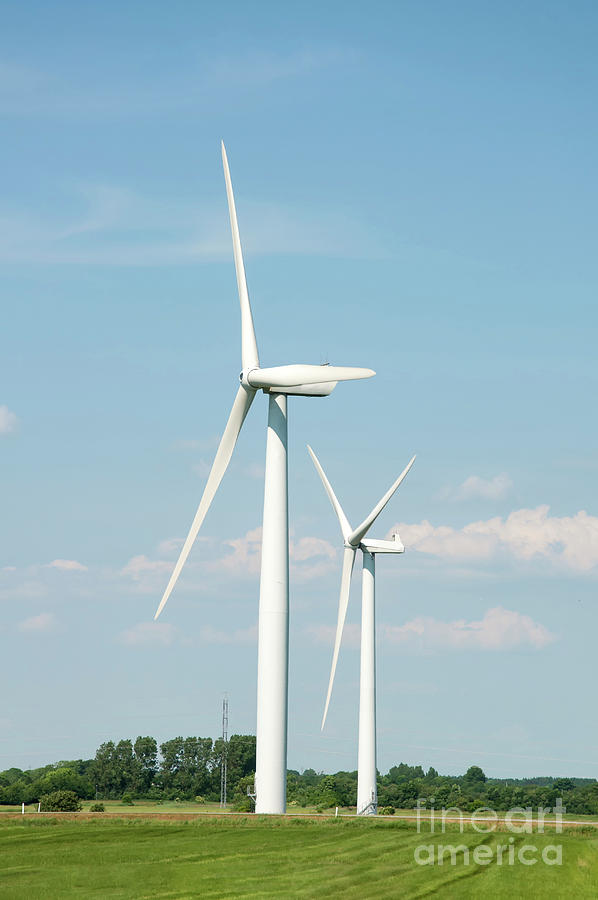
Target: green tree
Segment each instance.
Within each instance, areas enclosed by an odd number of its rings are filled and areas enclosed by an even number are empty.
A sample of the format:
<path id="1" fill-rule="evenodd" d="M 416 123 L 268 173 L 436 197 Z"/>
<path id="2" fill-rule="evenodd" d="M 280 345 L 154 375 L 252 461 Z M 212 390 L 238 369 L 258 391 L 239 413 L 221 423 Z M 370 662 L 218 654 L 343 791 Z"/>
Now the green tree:
<path id="1" fill-rule="evenodd" d="M 138 775 L 139 765 L 134 754 L 132 741 L 129 739 L 124 739 L 119 741 L 116 745 L 114 753 L 114 760 L 115 768 L 119 783 L 119 793 L 127 791 L 133 791 L 138 780 Z"/>
<path id="2" fill-rule="evenodd" d="M 209 791 L 211 782 L 210 771 L 213 761 L 213 753 L 212 740 L 208 738 L 191 737 L 185 738 L 180 736 L 162 744 L 160 748 L 162 759 L 159 776 L 161 786 L 167 796 L 173 798 L 178 796 L 190 799 L 197 795 L 201 795 Z"/>
<path id="3" fill-rule="evenodd" d="M 138 795 L 144 795 L 150 790 L 158 769 L 158 750 L 155 738 L 148 736 L 138 736 L 135 741 L 134 748 L 134 754 L 137 765 L 136 770 L 137 779 L 135 785 L 135 790 Z"/>
<path id="4" fill-rule="evenodd" d="M 233 795 L 233 806 L 236 811 L 245 811 L 250 812 L 254 810 L 254 802 L 252 798 L 248 793 L 248 789 L 253 795 L 255 784 L 255 773 L 252 772 L 237 780 Z"/>
<path id="5" fill-rule="evenodd" d="M 335 805 L 344 806 L 356 806 L 357 800 L 357 771 L 351 772 L 342 771 L 337 773 L 333 776 L 334 790 L 336 801 Z"/>
<path id="6" fill-rule="evenodd" d="M 401 762 L 399 765 L 391 768 L 386 777 L 389 783 L 398 783 L 405 781 L 422 778 L 424 778 L 424 772 L 421 766 L 410 766 Z"/>
<path id="7" fill-rule="evenodd" d="M 95 795 L 94 787 L 88 779 L 69 768 L 65 767 L 61 767 L 46 772 L 36 781 L 33 784 L 39 796 L 52 793 L 61 790 L 71 791 L 77 794 L 81 799 L 90 799 Z"/>
<path id="8" fill-rule="evenodd" d="M 251 774 L 255 771 L 256 759 L 256 740 L 254 735 L 244 735 L 232 734 L 228 742 L 227 753 L 227 775 L 229 794 L 234 794 L 238 781 L 246 776 Z M 220 769 L 222 754 L 222 739 L 217 739 L 214 743 L 212 754 L 211 771 L 212 796 L 219 797 L 220 789 Z"/>
<path id="9" fill-rule="evenodd" d="M 486 782 L 486 775 L 480 767 L 476 765 L 469 767 L 467 771 L 463 777 L 463 781 L 468 784 L 482 784 Z"/>
<path id="10" fill-rule="evenodd" d="M 39 794 L 34 783 L 32 783 L 23 777 L 4 788 L 0 789 L 0 798 L 2 803 L 10 804 L 31 803 L 39 799 Z"/>
<path id="11" fill-rule="evenodd" d="M 573 780 L 569 778 L 560 778 L 556 779 L 553 785 L 555 791 L 559 794 L 566 792 L 572 791 L 575 787 Z"/>
<path id="12" fill-rule="evenodd" d="M 0 773 L 0 784 L 5 785 L 11 785 L 18 781 L 22 780 L 25 774 L 21 769 L 14 767 Z"/>
<path id="13" fill-rule="evenodd" d="M 119 781 L 116 769 L 115 754 L 115 745 L 113 741 L 109 741 L 101 744 L 97 751 L 90 774 L 99 795 L 106 798 L 115 798 L 118 794 Z"/>
<path id="14" fill-rule="evenodd" d="M 318 786 L 315 797 L 316 804 L 320 807 L 324 808 L 328 808 L 340 805 L 336 789 L 334 776 L 327 775 L 323 777 Z"/>
<path id="15" fill-rule="evenodd" d="M 73 791 L 64 790 L 60 790 L 41 796 L 40 801 L 42 811 L 76 811 L 81 809 L 82 805 L 78 797 Z"/>

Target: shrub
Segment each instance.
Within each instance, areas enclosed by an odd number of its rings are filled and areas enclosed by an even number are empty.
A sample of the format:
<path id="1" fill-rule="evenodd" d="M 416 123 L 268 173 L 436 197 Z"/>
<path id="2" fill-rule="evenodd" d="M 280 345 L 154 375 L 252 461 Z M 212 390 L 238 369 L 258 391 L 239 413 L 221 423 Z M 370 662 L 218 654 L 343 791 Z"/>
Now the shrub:
<path id="1" fill-rule="evenodd" d="M 90 806 L 90 811 L 93 812 L 103 812 L 105 811 L 105 807 L 103 803 L 95 803 Z"/>
<path id="2" fill-rule="evenodd" d="M 380 809 L 379 812 L 380 815 L 394 815 L 395 813 L 395 808 L 391 806 L 385 806 Z"/>
<path id="3" fill-rule="evenodd" d="M 203 796 L 199 795 L 194 798 L 196 803 L 201 804 L 205 804 L 206 802 L 205 798 Z"/>
<path id="4" fill-rule="evenodd" d="M 129 792 L 125 792 L 122 797 L 120 802 L 124 805 L 132 806 L 134 804 L 132 796 Z"/>
<path id="5" fill-rule="evenodd" d="M 81 809 L 82 805 L 77 795 L 74 791 L 64 790 L 59 790 L 41 796 L 40 801 L 42 811 L 77 811 Z"/>

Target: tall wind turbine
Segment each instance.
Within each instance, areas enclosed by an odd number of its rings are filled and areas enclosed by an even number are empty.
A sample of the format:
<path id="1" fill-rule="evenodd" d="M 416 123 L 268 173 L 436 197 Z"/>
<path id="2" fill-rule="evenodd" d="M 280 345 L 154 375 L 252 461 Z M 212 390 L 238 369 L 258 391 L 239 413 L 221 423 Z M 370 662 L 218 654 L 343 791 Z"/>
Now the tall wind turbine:
<path id="1" fill-rule="evenodd" d="M 260 368 L 252 314 L 248 292 L 231 180 L 225 148 L 222 143 L 222 154 L 241 314 L 242 370 L 239 377 L 240 384 L 193 522 L 154 618 L 158 618 L 175 585 L 230 461 L 241 428 L 257 391 L 261 389 L 269 398 L 263 521 L 258 636 L 258 653 L 256 779 L 256 813 L 284 813 L 286 806 L 286 771 L 287 741 L 289 569 L 287 439 L 287 396 L 328 396 L 339 382 L 367 378 L 375 374 L 372 369 L 298 364 Z"/>
<path id="2" fill-rule="evenodd" d="M 318 459 L 309 445 L 309 452 L 339 521 L 344 543 L 344 550 L 336 636 L 330 677 L 321 728 L 324 728 L 330 700 L 349 598 L 351 577 L 357 548 L 361 550 L 363 559 L 359 721 L 357 815 L 375 815 L 377 811 L 376 758 L 376 683 L 375 660 L 375 555 L 382 553 L 404 553 L 404 547 L 396 533 L 391 541 L 366 539 L 366 534 L 408 473 L 415 460 L 414 456 L 394 483 L 367 517 L 356 529 L 352 529 Z"/>

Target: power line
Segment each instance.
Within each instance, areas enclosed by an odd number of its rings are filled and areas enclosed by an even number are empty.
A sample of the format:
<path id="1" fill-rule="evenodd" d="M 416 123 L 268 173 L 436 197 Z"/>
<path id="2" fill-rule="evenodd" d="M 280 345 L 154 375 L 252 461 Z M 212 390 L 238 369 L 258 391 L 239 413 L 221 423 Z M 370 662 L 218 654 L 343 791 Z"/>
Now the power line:
<path id="1" fill-rule="evenodd" d="M 228 698 L 226 692 L 223 697 L 222 714 L 222 745 L 221 770 L 220 808 L 226 808 L 227 802 L 227 767 L 228 745 Z"/>

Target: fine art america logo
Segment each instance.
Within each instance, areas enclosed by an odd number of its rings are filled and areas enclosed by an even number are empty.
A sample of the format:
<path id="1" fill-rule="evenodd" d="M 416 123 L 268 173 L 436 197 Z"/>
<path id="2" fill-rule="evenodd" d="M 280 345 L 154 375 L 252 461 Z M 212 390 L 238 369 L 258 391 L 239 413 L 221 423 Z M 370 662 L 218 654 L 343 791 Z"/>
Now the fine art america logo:
<path id="1" fill-rule="evenodd" d="M 487 834 L 500 828 L 495 844 L 482 843 L 472 848 L 462 843 L 423 843 L 414 848 L 414 860 L 419 865 L 477 865 L 481 866 L 493 864 L 499 866 L 520 864 L 529 867 L 541 863 L 551 866 L 562 865 L 562 844 L 552 843 L 540 847 L 524 841 L 517 841 L 513 835 L 544 834 L 546 825 L 553 834 L 562 834 L 564 808 L 560 797 L 554 807 L 539 807 L 536 813 L 532 808 L 514 807 L 500 816 L 493 809 L 483 806 L 470 813 L 464 813 L 457 806 L 435 810 L 433 806 L 427 808 L 425 800 L 417 800 L 417 832 L 422 834 L 422 825 L 429 834 L 445 834 L 449 825 L 449 831 L 463 833 L 465 826 L 481 834 Z M 551 818 L 547 820 L 546 816 L 551 814 Z"/>

